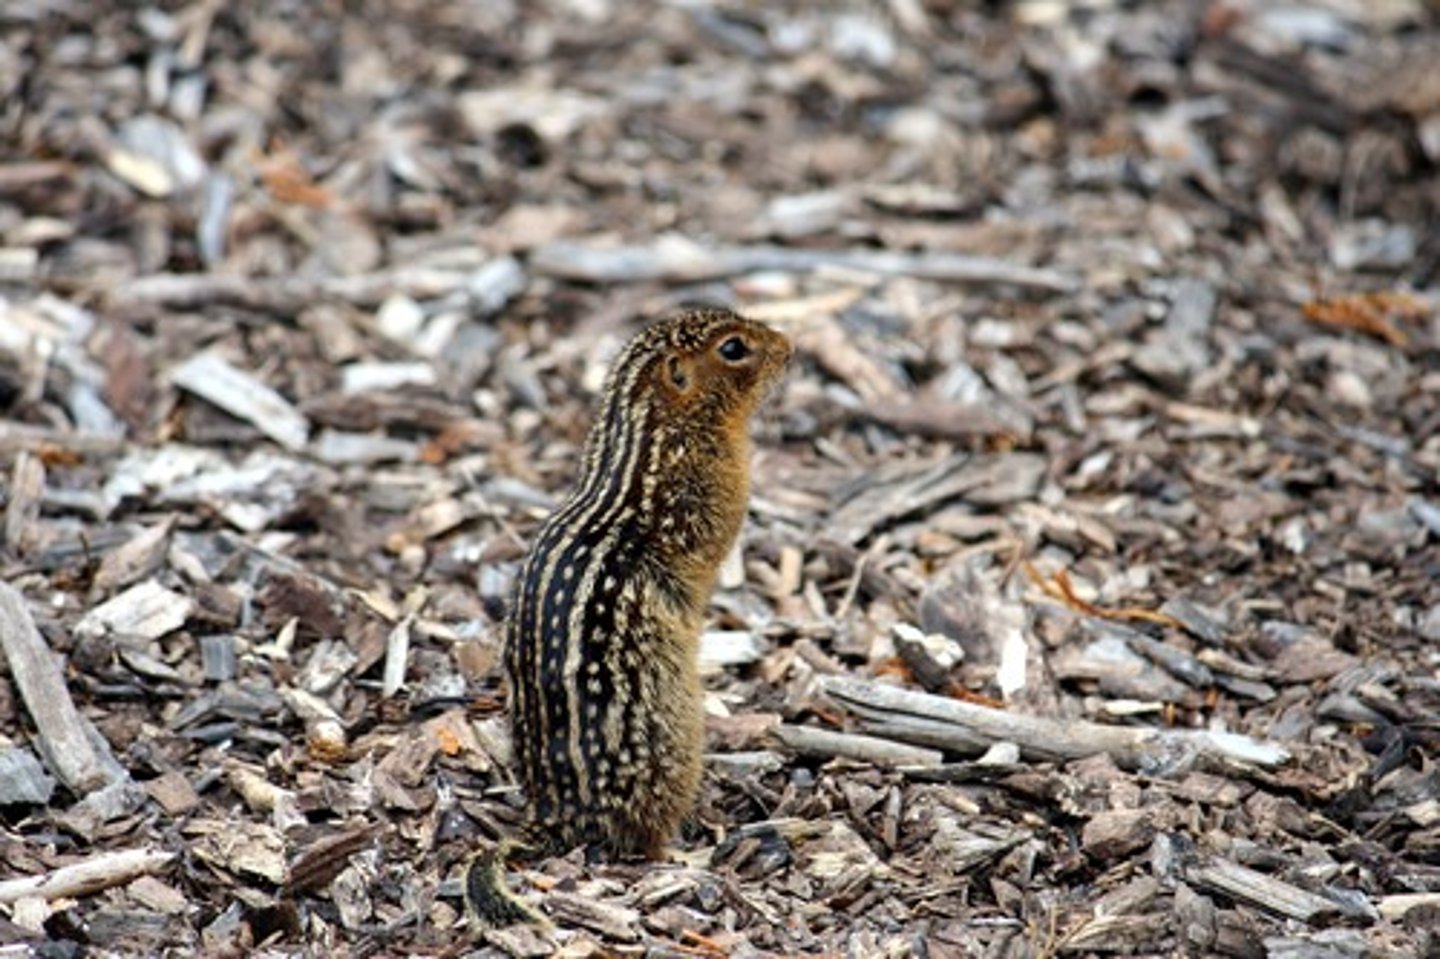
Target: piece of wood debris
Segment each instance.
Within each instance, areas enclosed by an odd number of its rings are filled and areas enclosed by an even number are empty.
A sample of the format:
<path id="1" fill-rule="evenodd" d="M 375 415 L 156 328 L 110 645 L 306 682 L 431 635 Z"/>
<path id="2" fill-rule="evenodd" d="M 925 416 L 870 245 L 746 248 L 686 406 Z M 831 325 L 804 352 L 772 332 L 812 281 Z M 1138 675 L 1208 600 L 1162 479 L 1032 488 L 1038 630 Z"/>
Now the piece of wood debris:
<path id="1" fill-rule="evenodd" d="M 94 594 L 102 595 L 130 585 L 157 571 L 167 552 L 175 521 L 173 517 L 168 517 L 163 521 L 141 531 L 121 545 L 103 556 L 91 584 Z"/>
<path id="2" fill-rule="evenodd" d="M 432 363 L 422 361 L 400 362 L 375 362 L 368 361 L 348 364 L 341 369 L 341 393 L 347 395 L 393 392 L 409 386 L 422 387 L 434 386 L 438 380 L 436 369 Z"/>
<path id="3" fill-rule="evenodd" d="M 45 490 L 45 469 L 41 458 L 23 449 L 16 458 L 12 471 L 3 525 L 3 543 L 15 556 L 26 556 L 38 542 L 40 533 L 38 522 Z"/>
<path id="4" fill-rule="evenodd" d="M 927 632 L 910 623 L 900 622 L 892 625 L 891 630 L 896 649 L 901 658 L 923 685 L 932 692 L 942 690 L 950 680 L 952 671 L 963 662 L 965 655 L 964 648 L 957 640 L 937 632 Z"/>
<path id="5" fill-rule="evenodd" d="M 393 697 L 404 685 L 406 672 L 409 666 L 409 656 L 411 629 L 415 618 L 412 612 L 400 619 L 389 633 L 387 639 L 382 681 L 382 696 L 386 698 Z"/>
<path id="6" fill-rule="evenodd" d="M 1027 757 L 1050 760 L 1071 759 L 1106 753 L 1123 767 L 1160 771 L 1178 768 L 1196 757 L 1272 768 L 1289 760 L 1290 754 L 1277 743 L 1256 740 L 1239 734 L 1209 730 L 1152 729 L 1110 726 L 1070 719 L 1054 719 L 1011 713 L 949 698 L 903 689 L 892 685 L 844 676 L 828 676 L 818 679 L 823 691 L 839 704 L 861 716 L 867 730 L 890 738 L 964 752 L 979 752 L 993 742 L 1008 741 L 1016 743 Z"/>
<path id="7" fill-rule="evenodd" d="M 847 758 L 880 765 L 937 766 L 943 761 L 943 754 L 938 750 L 912 746 L 886 739 L 856 734 L 839 732 L 808 726 L 785 724 L 775 728 L 771 734 L 784 745 L 797 753 L 834 758 Z"/>
<path id="8" fill-rule="evenodd" d="M 368 824 L 321 837 L 309 843 L 291 862 L 285 886 L 286 890 L 292 894 L 320 889 L 329 884 L 347 865 L 353 855 L 368 847 L 382 831 L 378 825 Z"/>
<path id="9" fill-rule="evenodd" d="M 91 791 L 57 817 L 57 821 L 69 831 L 93 843 L 107 825 L 135 814 L 147 801 L 147 794 L 140 785 L 126 778 Z M 92 740 L 99 734 L 93 733 Z M 87 729 L 88 735 L 93 729 Z"/>
<path id="10" fill-rule="evenodd" d="M 203 863 L 214 868 L 261 879 L 279 887 L 285 880 L 287 872 L 285 840 L 280 830 L 264 823 L 241 820 L 210 823 L 214 830 L 199 837 L 191 846 L 191 853 Z"/>
<path id="11" fill-rule="evenodd" d="M 157 639 L 183 626 L 193 607 L 193 601 L 188 597 L 163 587 L 156 580 L 149 580 L 131 588 L 89 611 L 75 626 L 76 636 L 93 637 L 116 635 L 147 640 Z"/>
<path id="12" fill-rule="evenodd" d="M 1208 337 L 1218 304 L 1218 290 L 1206 280 L 1195 278 L 1181 278 L 1174 281 L 1171 304 L 1162 327 L 1151 334 L 1132 358 L 1134 365 L 1149 377 L 1165 384 L 1180 383 L 1205 369 L 1212 360 Z"/>
<path id="13" fill-rule="evenodd" d="M 139 876 L 156 873 L 168 866 L 175 858 L 175 853 L 143 848 L 104 853 L 38 875 L 0 881 L 0 903 L 12 903 L 24 898 L 39 898 L 48 901 L 89 895 L 104 889 L 130 882 Z"/>
<path id="14" fill-rule="evenodd" d="M 997 506 L 1031 497 L 1039 487 L 1047 465 L 1044 457 L 1033 454 L 1019 453 L 973 456 L 964 453 L 925 463 L 903 463 L 867 475 L 837 491 L 834 511 L 826 524 L 831 536 L 852 546 L 860 543 L 875 531 L 913 514 L 931 511 L 948 500 L 963 497 L 970 505 Z"/>
<path id="15" fill-rule="evenodd" d="M 127 779 L 128 775 L 108 750 L 104 740 L 90 729 L 75 707 L 54 654 L 39 633 L 23 596 L 7 583 L 0 583 L 0 649 L 4 654 L 12 679 L 36 726 L 37 743 L 48 767 L 67 788 L 81 794 Z"/>
<path id="16" fill-rule="evenodd" d="M 48 802 L 55 789 L 55 780 L 48 776 L 40 763 L 29 749 L 15 746 L 0 747 L 0 806 L 31 805 L 42 805 Z"/>
<path id="17" fill-rule="evenodd" d="M 345 465 L 352 464 L 367 465 L 389 461 L 414 462 L 420 458 L 420 444 L 411 441 L 378 434 L 345 432 L 326 429 L 319 434 L 314 445 L 313 455 L 321 461 L 333 465 Z"/>
<path id="18" fill-rule="evenodd" d="M 725 752 L 705 753 L 704 760 L 706 766 L 715 770 L 724 777 L 755 776 L 778 771 L 786 767 L 786 758 L 779 753 L 771 750 L 754 750 L 739 752 Z"/>
<path id="19" fill-rule="evenodd" d="M 642 918 L 639 912 L 630 908 L 596 900 L 579 894 L 554 891 L 546 895 L 543 904 L 545 909 L 558 924 L 573 924 L 588 928 L 618 942 L 635 942 L 640 938 L 636 928 Z"/>
<path id="20" fill-rule="evenodd" d="M 83 456 L 111 456 L 123 451 L 125 444 L 124 437 L 83 431 L 57 429 L 10 421 L 0 421 L 0 455 L 10 455 L 22 450 L 37 452 L 50 451 L 62 451 Z"/>
<path id="21" fill-rule="evenodd" d="M 769 649 L 769 645 L 761 635 L 748 630 L 710 630 L 700 636 L 699 667 L 702 673 L 717 673 L 730 666 L 746 665 L 759 661 Z"/>
<path id="22" fill-rule="evenodd" d="M 123 309 L 154 305 L 184 310 L 229 305 L 270 313 L 293 314 L 318 301 L 338 299 L 359 307 L 373 307 L 397 293 L 419 300 L 434 300 L 458 294 L 483 312 L 493 312 L 497 300 L 502 302 L 522 290 L 526 279 L 517 261 L 504 257 L 514 266 L 491 267 L 488 263 L 473 270 L 404 267 L 353 276 L 296 276 L 269 278 L 221 273 L 158 273 L 141 276 L 122 284 L 110 294 L 110 306 Z"/>
<path id="23" fill-rule="evenodd" d="M 1055 951 L 1061 953 L 1094 952 L 1123 954 L 1145 950 L 1155 943 L 1156 929 L 1164 926 L 1168 914 L 1158 912 L 1138 915 L 1110 915 L 1098 914 L 1085 919 L 1063 935 L 1055 945 Z"/>
<path id="24" fill-rule="evenodd" d="M 185 773 L 178 770 L 171 770 L 156 778 L 148 781 L 144 785 L 146 792 L 169 817 L 179 817 L 188 813 L 200 804 L 201 798 Z"/>
<path id="25" fill-rule="evenodd" d="M 171 381 L 177 386 L 209 402 L 237 418 L 249 423 L 261 432 L 289 450 L 298 451 L 305 446 L 310 428 L 308 419 L 280 394 L 250 374 L 238 369 L 215 352 L 204 352 L 192 357 L 171 372 Z"/>
<path id="26" fill-rule="evenodd" d="M 1239 901 L 1306 923 L 1337 914 L 1341 911 L 1340 905 L 1324 897 L 1252 869 L 1224 859 L 1216 859 L 1187 866 L 1184 871 L 1186 881 Z"/>
<path id="27" fill-rule="evenodd" d="M 990 258 L 948 253 L 911 253 L 851 249 L 815 250 L 766 245 L 706 247 L 674 234 L 660 237 L 653 245 L 602 247 L 581 242 L 558 241 L 538 247 L 531 254 L 529 265 L 538 274 L 589 283 L 618 283 L 652 281 L 682 283 L 709 280 L 762 271 L 797 272 L 831 269 L 904 276 L 970 285 L 1004 285 L 1046 292 L 1071 292 L 1079 286 L 1075 277 L 1057 270 L 1030 267 Z"/>
<path id="28" fill-rule="evenodd" d="M 903 435 L 939 439 L 962 440 L 978 437 L 1010 436 L 1028 444 L 1034 429 L 1033 418 L 1017 407 L 998 402 L 986 403 L 948 402 L 931 398 L 902 401 L 881 401 L 857 407 L 854 414 L 888 427 Z"/>
<path id="29" fill-rule="evenodd" d="M 1401 920 L 1412 910 L 1424 909 L 1429 910 L 1440 910 L 1440 892 L 1431 892 L 1427 893 L 1408 893 L 1383 896 L 1377 900 L 1376 905 L 1380 916 L 1388 920 L 1395 921 Z"/>

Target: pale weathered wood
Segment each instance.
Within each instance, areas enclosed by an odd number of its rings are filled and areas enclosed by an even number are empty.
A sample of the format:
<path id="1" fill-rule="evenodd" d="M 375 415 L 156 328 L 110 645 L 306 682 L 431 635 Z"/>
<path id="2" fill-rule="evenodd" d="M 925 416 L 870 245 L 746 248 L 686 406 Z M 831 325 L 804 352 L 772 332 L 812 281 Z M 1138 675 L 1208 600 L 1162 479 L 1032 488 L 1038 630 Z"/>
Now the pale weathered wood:
<path id="1" fill-rule="evenodd" d="M 760 271 L 801 272 L 830 268 L 913 277 L 961 284 L 1014 286 L 1049 292 L 1072 292 L 1079 284 L 1074 277 L 1058 270 L 1030 267 L 991 258 L 948 253 L 915 253 L 863 250 L 812 250 L 766 245 L 705 247 L 671 235 L 649 246 L 595 247 L 570 241 L 557 241 L 538 248 L 531 254 L 530 267 L 539 274 L 592 283 L 612 283 L 645 281 L 694 282 Z"/>
<path id="2" fill-rule="evenodd" d="M 215 353 L 202 353 L 192 357 L 171 372 L 171 379 L 175 385 L 196 395 L 255 427 L 267 436 L 291 450 L 304 448 L 310 428 L 307 418 L 282 396 L 247 372 L 238 369 Z"/>
<path id="3" fill-rule="evenodd" d="M 1013 741 L 1027 757 L 1051 760 L 1073 759 L 1103 753 L 1110 754 L 1121 766 L 1161 770 L 1175 767 L 1191 756 L 1271 767 L 1287 762 L 1290 754 L 1279 745 L 1236 734 L 1199 730 L 1171 730 L 1109 726 L 1081 720 L 1053 719 L 1008 712 L 884 684 L 841 676 L 821 677 L 822 688 L 836 702 L 860 715 L 870 728 L 883 728 L 887 737 L 970 753 L 992 742 Z"/>
<path id="4" fill-rule="evenodd" d="M 24 556 L 28 554 L 37 541 L 37 526 L 45 489 L 45 467 L 39 458 L 28 451 L 21 451 L 16 458 L 11 477 L 9 496 L 3 524 L 4 545 L 16 555 Z"/>
<path id="5" fill-rule="evenodd" d="M 111 887 L 127 883 L 140 876 L 157 872 L 174 860 L 174 853 L 151 849 L 131 849 L 105 853 L 45 873 L 0 882 L 0 903 L 10 903 L 21 899 L 35 897 L 51 900 L 83 896 Z"/>
<path id="6" fill-rule="evenodd" d="M 1401 920 L 1410 910 L 1422 908 L 1440 910 L 1440 893 L 1405 893 L 1379 897 L 1375 904 L 1380 915 L 1386 919 L 1393 921 Z"/>
<path id="7" fill-rule="evenodd" d="M 112 455 L 121 452 L 125 445 L 124 437 L 84 431 L 65 430 L 10 421 L 0 421 L 0 455 L 9 455 L 21 450 L 59 449 L 83 455 Z"/>
<path id="8" fill-rule="evenodd" d="M 0 582 L 0 650 L 4 653 L 12 679 L 35 723 L 39 747 L 51 771 L 73 792 L 85 793 L 125 778 L 125 773 L 113 756 L 99 751 L 104 739 L 87 734 L 85 721 L 75 708 L 54 655 L 37 629 L 23 596 L 8 584 Z"/>
<path id="9" fill-rule="evenodd" d="M 935 766 L 943 762 L 943 754 L 938 750 L 917 747 L 882 738 L 827 730 L 809 726 L 781 725 L 773 730 L 773 735 L 784 745 L 797 752 L 812 755 L 846 758 L 886 765 Z"/>
<path id="10" fill-rule="evenodd" d="M 1341 911 L 1341 907 L 1331 900 L 1260 872 L 1227 860 L 1217 859 L 1191 866 L 1184 871 L 1187 880 L 1197 885 L 1252 905 L 1307 923 Z"/>
<path id="11" fill-rule="evenodd" d="M 359 306 L 374 306 L 396 293 L 419 299 L 433 299 L 461 292 L 483 312 L 490 312 L 524 288 L 526 278 L 518 263 L 507 256 L 472 270 L 459 270 L 407 267 L 354 276 L 318 277 L 298 276 L 263 278 L 218 273 L 208 274 L 160 273 L 139 277 L 120 286 L 110 297 L 112 305 L 119 307 L 162 305 L 178 309 L 228 305 L 281 313 L 294 312 L 317 300 L 335 298 Z"/>

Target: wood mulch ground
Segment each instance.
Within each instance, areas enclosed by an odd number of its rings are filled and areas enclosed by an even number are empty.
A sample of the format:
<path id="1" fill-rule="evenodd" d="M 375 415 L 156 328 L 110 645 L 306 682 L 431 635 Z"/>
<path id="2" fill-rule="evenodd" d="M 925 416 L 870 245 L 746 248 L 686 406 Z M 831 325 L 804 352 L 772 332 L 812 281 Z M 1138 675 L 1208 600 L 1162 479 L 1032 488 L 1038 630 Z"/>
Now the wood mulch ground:
<path id="1" fill-rule="evenodd" d="M 1095 954 L 1360 957 L 1440 955 L 1440 6 L 1429 0 L 748 3 L 743 0 L 483 2 L 6 0 L 0 37 L 0 955 L 1042 956 Z M 464 857 L 519 822 L 496 654 L 503 603 L 528 537 L 567 483 L 607 359 L 640 321 L 694 300 L 729 304 L 786 330 L 798 360 L 758 427 L 754 496 L 740 551 L 724 571 L 704 644 L 710 748 L 702 802 L 667 863 L 588 864 L 581 854 L 518 866 L 513 879 L 554 928 L 473 929 L 458 899 Z"/>

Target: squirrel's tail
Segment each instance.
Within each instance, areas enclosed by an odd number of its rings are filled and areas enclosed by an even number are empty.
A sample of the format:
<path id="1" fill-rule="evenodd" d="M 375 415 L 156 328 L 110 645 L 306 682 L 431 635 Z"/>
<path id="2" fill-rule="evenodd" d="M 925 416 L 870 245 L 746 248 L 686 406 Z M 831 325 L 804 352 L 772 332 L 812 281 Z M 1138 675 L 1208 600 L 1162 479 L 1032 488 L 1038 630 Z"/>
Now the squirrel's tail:
<path id="1" fill-rule="evenodd" d="M 478 926 L 501 927 L 522 923 L 549 924 L 546 918 L 522 900 L 509 887 L 504 876 L 506 859 L 512 852 L 526 848 L 521 844 L 509 839 L 476 852 L 467 863 L 464 875 L 464 900 L 472 921 Z"/>

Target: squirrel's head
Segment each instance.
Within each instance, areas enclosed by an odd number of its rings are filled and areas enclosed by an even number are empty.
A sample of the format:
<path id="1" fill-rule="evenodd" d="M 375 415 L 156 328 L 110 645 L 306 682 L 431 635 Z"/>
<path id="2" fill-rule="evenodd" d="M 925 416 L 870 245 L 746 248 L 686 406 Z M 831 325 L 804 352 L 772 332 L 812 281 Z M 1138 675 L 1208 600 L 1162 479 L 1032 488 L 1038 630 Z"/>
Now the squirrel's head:
<path id="1" fill-rule="evenodd" d="M 624 377 L 627 367 L 637 378 L 634 385 L 649 392 L 657 407 L 678 414 L 693 414 L 721 424 L 734 425 L 748 417 L 782 373 L 793 352 L 790 342 L 782 333 L 724 309 L 706 308 L 686 311 L 649 326 L 635 337 L 615 365 L 615 375 Z"/>

